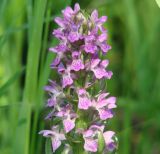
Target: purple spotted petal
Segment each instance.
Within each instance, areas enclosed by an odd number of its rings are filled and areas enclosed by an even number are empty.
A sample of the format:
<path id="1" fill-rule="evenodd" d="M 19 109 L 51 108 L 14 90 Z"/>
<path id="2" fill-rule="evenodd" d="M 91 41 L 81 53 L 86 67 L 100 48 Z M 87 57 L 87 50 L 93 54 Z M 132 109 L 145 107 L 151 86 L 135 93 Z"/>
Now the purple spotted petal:
<path id="1" fill-rule="evenodd" d="M 116 103 L 115 105 L 116 101 L 116 97 L 110 97 L 107 99 L 108 103 L 108 109 L 116 108 Z"/>
<path id="2" fill-rule="evenodd" d="M 61 117 L 64 117 L 65 113 L 65 112 L 66 111 L 62 110 L 60 111 L 55 113 L 55 116 L 63 118 Z"/>
<path id="3" fill-rule="evenodd" d="M 84 149 L 87 151 L 94 152 L 96 152 L 98 147 L 98 144 L 95 140 L 91 139 L 85 139 Z"/>
<path id="4" fill-rule="evenodd" d="M 100 46 L 101 49 L 104 53 L 109 52 L 107 51 L 111 49 L 111 46 L 105 43 L 102 43 Z"/>
<path id="5" fill-rule="evenodd" d="M 91 15 L 91 19 L 94 21 L 97 21 L 98 19 L 98 11 L 96 10 L 94 10 Z"/>
<path id="6" fill-rule="evenodd" d="M 63 10 L 62 11 L 63 14 L 65 18 L 71 18 L 72 14 L 74 13 L 71 7 L 67 6 L 69 7 L 67 7 Z"/>
<path id="7" fill-rule="evenodd" d="M 72 57 L 73 59 L 77 59 L 80 55 L 80 52 L 76 51 L 72 52 Z"/>
<path id="8" fill-rule="evenodd" d="M 68 36 L 68 40 L 73 43 L 74 42 L 78 40 L 79 40 L 79 36 L 77 32 L 70 32 L 70 34 Z"/>
<path id="9" fill-rule="evenodd" d="M 107 72 L 105 76 L 106 78 L 111 79 L 112 75 L 113 75 L 112 71 L 107 71 Z"/>
<path id="10" fill-rule="evenodd" d="M 106 146 L 109 151 L 113 151 L 116 147 L 113 139 L 112 139 L 115 134 L 115 132 L 111 131 L 107 131 L 103 133 L 104 138 Z"/>
<path id="11" fill-rule="evenodd" d="M 59 17 L 57 17 L 56 16 L 55 21 L 60 27 L 65 27 L 65 24 L 63 19 Z"/>
<path id="12" fill-rule="evenodd" d="M 63 88 L 64 88 L 69 85 L 72 85 L 73 81 L 73 80 L 70 75 L 66 74 L 63 75 L 62 84 Z"/>
<path id="13" fill-rule="evenodd" d="M 89 129 L 87 130 L 83 133 L 83 137 L 87 138 L 85 137 L 91 137 L 93 134 L 94 133 L 93 130 Z"/>
<path id="14" fill-rule="evenodd" d="M 67 49 L 66 45 L 61 44 L 53 48 L 49 48 L 49 50 L 56 53 L 61 52 L 65 52 Z"/>
<path id="15" fill-rule="evenodd" d="M 99 64 L 101 60 L 99 59 L 92 59 L 91 62 L 91 68 L 93 68 L 93 69 Z"/>
<path id="16" fill-rule="evenodd" d="M 86 97 L 81 97 L 79 98 L 78 107 L 80 109 L 87 110 L 91 105 L 91 101 Z"/>
<path id="17" fill-rule="evenodd" d="M 83 95 L 84 94 L 85 95 L 87 93 L 85 89 L 82 88 L 77 91 L 78 95 Z"/>
<path id="18" fill-rule="evenodd" d="M 56 134 L 52 131 L 50 130 L 43 130 L 38 133 L 41 134 L 45 137 L 49 137 Z"/>
<path id="19" fill-rule="evenodd" d="M 80 7 L 78 3 L 76 3 L 74 7 L 74 12 L 77 13 L 80 9 Z"/>
<path id="20" fill-rule="evenodd" d="M 100 64 L 100 66 L 104 67 L 105 68 L 108 66 L 109 62 L 109 60 L 102 60 Z"/>
<path id="21" fill-rule="evenodd" d="M 56 104 L 56 98 L 54 97 L 49 99 L 48 98 L 47 105 L 48 107 L 52 107 L 53 106 Z"/>
<path id="22" fill-rule="evenodd" d="M 79 59 L 75 60 L 77 59 L 73 60 L 71 66 L 71 70 L 78 71 L 82 69 L 84 69 L 84 65 L 81 59 Z"/>
<path id="23" fill-rule="evenodd" d="M 111 109 L 116 107 L 115 102 L 116 102 L 116 98 L 114 97 L 110 97 L 108 98 L 104 99 L 106 98 L 100 99 L 100 98 L 96 101 L 99 101 L 97 103 L 97 107 L 100 108 L 105 107 L 103 106 L 108 106 L 108 109 Z"/>
<path id="24" fill-rule="evenodd" d="M 107 16 L 103 16 L 98 19 L 98 24 L 102 24 L 106 22 L 107 20 Z"/>
<path id="25" fill-rule="evenodd" d="M 51 138 L 52 142 L 52 149 L 54 153 L 60 146 L 61 144 L 61 141 L 55 138 Z"/>
<path id="26" fill-rule="evenodd" d="M 107 37 L 107 34 L 106 33 L 102 33 L 102 34 L 98 36 L 98 40 L 99 42 L 103 42 L 106 41 Z"/>
<path id="27" fill-rule="evenodd" d="M 109 93 L 103 93 L 99 95 L 97 100 L 98 102 L 104 100 L 107 95 L 108 97 Z"/>
<path id="28" fill-rule="evenodd" d="M 85 42 L 93 42 L 91 41 L 95 40 L 95 36 L 93 35 L 89 35 L 85 37 Z"/>
<path id="29" fill-rule="evenodd" d="M 75 126 L 74 120 L 64 120 L 63 122 L 64 128 L 66 133 L 70 132 Z"/>
<path id="30" fill-rule="evenodd" d="M 107 76 L 107 73 L 105 69 L 99 67 L 94 69 L 93 70 L 94 74 L 97 79 L 100 79 Z"/>
<path id="31" fill-rule="evenodd" d="M 54 30 L 52 34 L 57 38 L 60 39 L 64 39 L 64 37 L 65 39 L 64 34 L 61 29 L 58 29 Z"/>
<path id="32" fill-rule="evenodd" d="M 54 126 L 53 125 L 52 130 L 44 130 L 40 132 L 39 133 L 39 134 L 43 134 L 43 136 L 48 137 L 50 137 L 52 142 L 52 147 L 54 153 L 59 147 L 61 145 L 61 141 L 66 139 L 63 133 L 61 132 L 59 132 L 59 127 L 58 126 Z"/>
<path id="33" fill-rule="evenodd" d="M 103 120 L 109 119 L 113 117 L 113 114 L 111 110 L 105 109 L 99 109 L 98 112 L 99 110 L 100 119 Z"/>
<path id="34" fill-rule="evenodd" d="M 112 142 L 113 143 L 108 144 L 107 149 L 112 152 L 115 148 L 116 150 L 116 144 Z"/>
<path id="35" fill-rule="evenodd" d="M 92 53 L 92 54 L 96 52 L 97 48 L 97 46 L 93 44 L 86 44 L 85 47 L 86 48 L 84 48 L 86 53 Z"/>
<path id="36" fill-rule="evenodd" d="M 49 113 L 48 114 L 45 118 L 45 120 L 51 120 L 52 116 L 53 118 L 54 112 L 55 111 L 52 111 Z"/>
<path id="37" fill-rule="evenodd" d="M 57 56 L 53 61 L 50 66 L 51 68 L 55 68 L 60 62 L 61 58 L 60 60 L 60 56 Z"/>
<path id="38" fill-rule="evenodd" d="M 101 126 L 94 124 L 96 125 L 91 125 L 89 129 L 94 131 L 96 134 L 98 130 L 99 131 L 103 132 L 104 131 L 104 127 L 106 126 L 100 125 Z"/>
<path id="39" fill-rule="evenodd" d="M 58 69 L 57 69 L 59 73 L 61 73 L 65 72 L 65 68 L 63 64 L 64 63 L 60 63 L 58 66 Z"/>

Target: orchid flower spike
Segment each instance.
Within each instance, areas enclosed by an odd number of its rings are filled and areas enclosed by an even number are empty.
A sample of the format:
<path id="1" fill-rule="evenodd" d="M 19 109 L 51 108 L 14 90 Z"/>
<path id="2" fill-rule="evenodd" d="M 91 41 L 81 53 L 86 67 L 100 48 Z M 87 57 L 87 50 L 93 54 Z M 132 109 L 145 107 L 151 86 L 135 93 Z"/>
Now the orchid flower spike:
<path id="1" fill-rule="evenodd" d="M 53 31 L 53 35 L 60 41 L 58 45 L 49 49 L 56 57 L 51 64 L 51 69 L 56 70 L 60 78 L 56 81 L 50 80 L 50 85 L 44 88 L 48 92 L 49 96 L 46 107 L 50 109 L 50 112 L 45 119 L 49 120 L 52 126 L 51 130 L 43 130 L 39 133 L 45 137 L 49 137 L 51 138 L 53 153 L 61 146 L 68 148 L 83 142 L 83 147 L 80 148 L 90 153 L 99 151 L 99 141 L 103 142 L 105 146 L 101 149 L 101 153 L 105 153 L 109 151 L 113 151 L 117 149 L 117 144 L 115 138 L 116 137 L 115 132 L 107 129 L 106 122 L 114 117 L 114 108 L 116 108 L 116 99 L 114 96 L 110 96 L 106 89 L 102 89 L 101 84 L 112 78 L 112 71 L 108 70 L 109 60 L 103 58 L 112 47 L 108 44 L 108 34 L 103 25 L 107 20 L 107 16 L 98 17 L 98 12 L 96 9 L 90 14 L 80 9 L 79 3 L 76 3 L 73 9 L 69 6 L 62 10 L 62 17 L 56 17 L 55 20 L 59 27 Z M 100 140 L 99 133 L 102 136 Z"/>

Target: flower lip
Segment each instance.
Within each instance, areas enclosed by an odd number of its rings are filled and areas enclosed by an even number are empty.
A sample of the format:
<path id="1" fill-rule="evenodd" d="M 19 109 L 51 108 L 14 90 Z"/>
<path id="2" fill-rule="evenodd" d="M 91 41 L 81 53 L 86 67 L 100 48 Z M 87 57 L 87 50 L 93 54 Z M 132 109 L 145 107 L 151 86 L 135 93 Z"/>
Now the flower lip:
<path id="1" fill-rule="evenodd" d="M 66 138 L 64 134 L 65 133 L 59 130 L 59 126 L 55 125 L 57 126 L 53 126 L 52 129 L 53 130 L 43 130 L 38 133 L 41 134 L 45 137 L 50 137 L 52 142 L 52 147 L 54 153 L 60 146 L 62 141 L 65 140 L 66 140 Z"/>

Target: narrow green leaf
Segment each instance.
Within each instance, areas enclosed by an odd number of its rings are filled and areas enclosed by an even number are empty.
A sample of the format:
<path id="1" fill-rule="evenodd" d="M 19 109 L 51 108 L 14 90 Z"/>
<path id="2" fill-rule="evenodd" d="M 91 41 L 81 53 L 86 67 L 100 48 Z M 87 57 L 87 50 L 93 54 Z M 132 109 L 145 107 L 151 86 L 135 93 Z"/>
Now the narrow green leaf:
<path id="1" fill-rule="evenodd" d="M 7 5 L 7 1 L 6 0 L 2 0 L 2 2 L 0 4 L 0 20 L 1 22 L 4 16 L 4 13 Z"/>
<path id="2" fill-rule="evenodd" d="M 23 96 L 23 103 L 20 110 L 19 117 L 19 121 L 23 120 L 21 119 L 26 119 L 26 123 L 21 126 L 17 126 L 17 131 L 15 135 L 17 140 L 17 141 L 21 143 L 21 146 L 18 146 L 15 141 L 14 152 L 14 153 L 19 154 L 29 154 L 30 152 L 30 144 L 31 120 L 32 106 L 35 102 L 37 97 L 37 92 L 38 74 L 39 62 L 40 52 L 42 41 L 43 24 L 45 12 L 46 8 L 47 0 L 36 0 L 32 18 L 29 18 L 30 22 L 29 20 L 29 43 L 27 59 L 26 73 L 25 80 L 25 86 Z M 29 109 L 26 108 L 29 107 Z"/>

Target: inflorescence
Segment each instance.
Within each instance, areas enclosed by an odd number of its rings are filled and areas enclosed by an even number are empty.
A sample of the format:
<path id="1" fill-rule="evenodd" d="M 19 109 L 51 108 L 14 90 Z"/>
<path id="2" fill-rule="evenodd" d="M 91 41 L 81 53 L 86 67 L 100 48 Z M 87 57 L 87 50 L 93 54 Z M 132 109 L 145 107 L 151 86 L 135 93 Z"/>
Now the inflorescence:
<path id="1" fill-rule="evenodd" d="M 101 85 L 105 84 L 105 79 L 110 79 L 112 76 L 112 72 L 107 69 L 109 63 L 108 59 L 102 59 L 111 48 L 111 46 L 107 44 L 107 31 L 102 25 L 107 21 L 107 17 L 103 16 L 99 18 L 97 10 L 94 10 L 91 15 L 81 10 L 79 4 L 75 4 L 74 9 L 67 7 L 62 11 L 63 17 L 56 17 L 55 20 L 59 27 L 53 31 L 53 35 L 60 41 L 57 46 L 49 49 L 51 52 L 56 53 L 56 57 L 51 64 L 51 69 L 56 69 L 59 75 L 60 82 L 50 80 L 50 85 L 46 86 L 45 89 L 49 94 L 50 97 L 47 102 L 47 107 L 51 109 L 51 112 L 45 117 L 53 122 L 51 130 L 43 130 L 39 133 L 44 135 L 43 136 L 51 138 L 53 152 L 59 148 L 62 143 L 67 144 L 73 143 L 79 141 L 84 143 L 83 146 L 85 151 L 92 152 L 98 151 L 99 139 L 99 135 L 100 133 L 104 140 L 104 151 L 112 151 L 116 149 L 115 134 L 113 131 L 107 130 L 106 126 L 106 122 L 113 117 L 113 108 L 116 108 L 116 99 L 103 89 L 101 89 Z"/>

